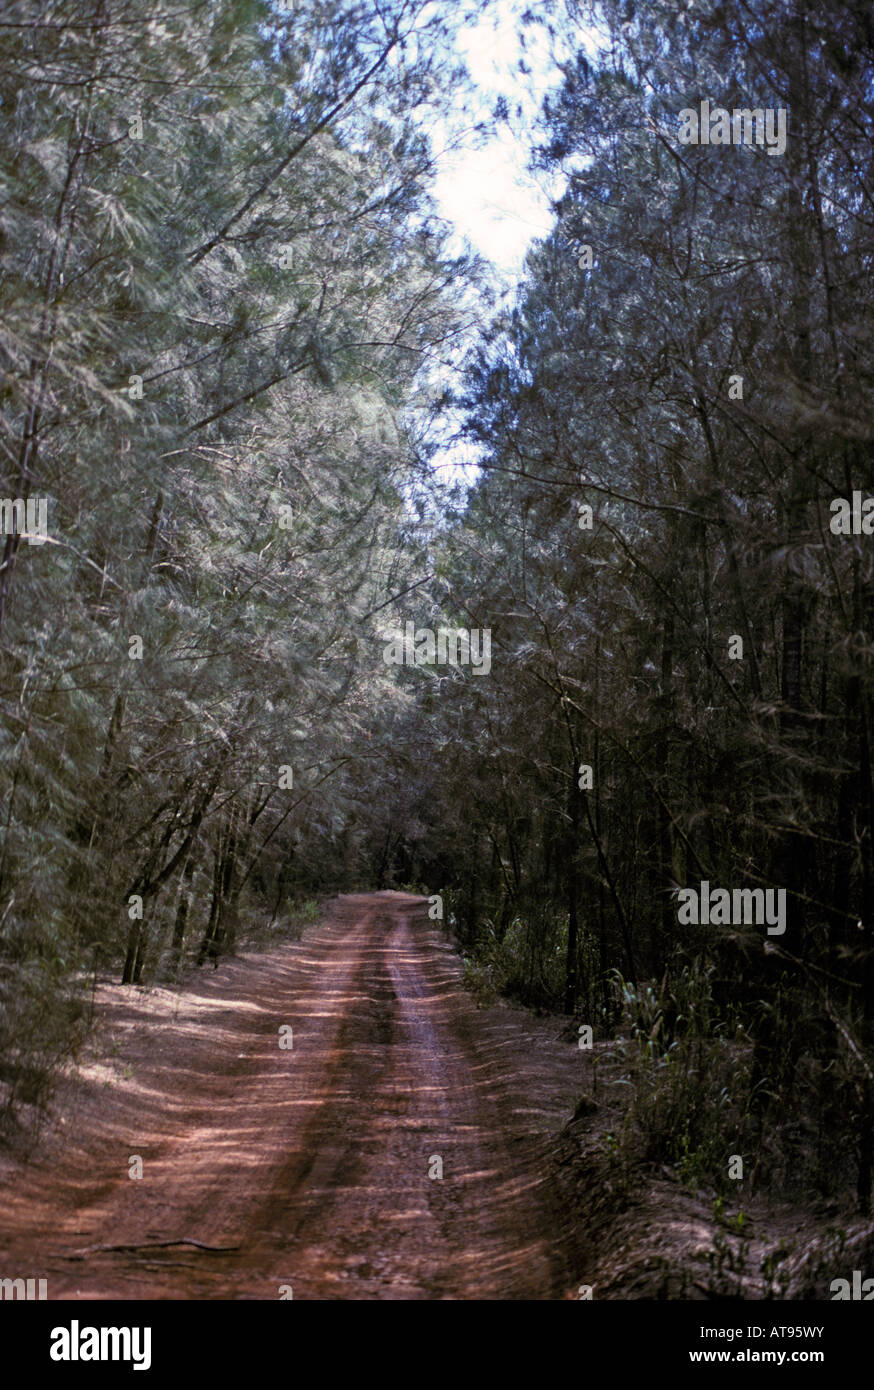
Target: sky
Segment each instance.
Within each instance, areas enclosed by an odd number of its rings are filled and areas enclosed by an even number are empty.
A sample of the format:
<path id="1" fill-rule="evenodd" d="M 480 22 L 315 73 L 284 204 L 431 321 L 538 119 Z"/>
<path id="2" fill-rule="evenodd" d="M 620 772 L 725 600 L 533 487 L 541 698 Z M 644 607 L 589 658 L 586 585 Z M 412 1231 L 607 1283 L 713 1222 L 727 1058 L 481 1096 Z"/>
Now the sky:
<path id="1" fill-rule="evenodd" d="M 473 99 L 463 93 L 449 121 L 429 131 L 438 171 L 431 189 L 440 215 L 455 229 L 446 250 L 457 256 L 470 248 L 491 263 L 493 287 L 504 302 L 515 300 L 527 250 L 534 239 L 548 236 L 553 221 L 549 203 L 564 190 L 544 173 L 532 174 L 527 167 L 543 97 L 560 83 L 561 75 L 541 25 L 526 26 L 524 49 L 520 43 L 521 19 L 527 0 L 490 0 L 476 26 L 462 28 L 456 37 L 457 48 L 468 69 L 475 91 Z M 445 482 L 471 483 L 475 478 L 478 454 L 472 445 L 453 439 L 438 451 L 431 463 Z M 452 131 L 463 118 L 467 127 L 486 120 L 494 132 L 484 141 L 473 133 L 451 148 Z M 495 104 L 503 96 L 512 114 L 511 122 L 492 123 Z M 449 437 L 462 420 L 453 414 L 443 420 L 440 433 Z M 457 385 L 451 374 L 444 383 L 430 379 L 430 388 Z M 524 58 L 528 72 L 519 72 L 519 58 Z"/>
<path id="2" fill-rule="evenodd" d="M 475 25 L 461 25 L 456 33 L 456 48 L 467 67 L 474 92 L 460 92 L 454 108 L 427 131 L 438 171 L 430 189 L 440 215 L 455 230 L 445 250 L 455 256 L 472 249 L 491 264 L 491 284 L 501 304 L 512 304 L 518 297 L 527 252 L 533 240 L 548 236 L 554 223 L 550 204 L 565 192 L 565 179 L 528 169 L 544 97 L 561 85 L 560 59 L 583 46 L 594 63 L 599 43 L 597 33 L 581 25 L 569 38 L 551 40 L 542 24 L 521 24 L 526 9 L 537 11 L 537 0 L 487 0 Z M 433 457 L 432 465 L 444 482 L 469 484 L 477 477 L 478 450 L 456 436 L 463 420 L 457 412 L 447 412 L 435 427 L 446 442 Z M 426 391 L 430 399 L 458 385 L 463 354 L 474 345 L 474 335 L 457 349 L 455 367 L 429 373 Z M 493 122 L 497 99 L 503 98 L 512 115 L 510 121 Z M 486 122 L 491 132 L 485 139 L 471 130 L 476 123 Z M 456 134 L 460 126 L 468 131 L 459 141 Z"/>
<path id="3" fill-rule="evenodd" d="M 495 136 L 479 149 L 468 143 L 458 150 L 438 151 L 438 172 L 433 191 L 441 214 L 455 227 L 458 237 L 493 262 L 500 277 L 508 286 L 518 278 L 530 240 L 547 235 L 550 229 L 549 194 L 542 175 L 536 179 L 526 168 L 531 145 L 502 123 Z M 524 56 L 519 40 L 520 18 L 524 6 L 517 0 L 493 0 L 477 26 L 461 30 L 456 43 L 477 89 L 478 108 L 474 112 L 474 120 L 490 118 L 498 98 L 503 95 L 512 110 L 522 106 L 522 120 L 512 124 L 530 131 L 544 95 L 561 77 L 551 58 L 545 37 L 538 26 L 528 26 Z M 532 70 L 526 75 L 518 71 L 520 55 Z"/>

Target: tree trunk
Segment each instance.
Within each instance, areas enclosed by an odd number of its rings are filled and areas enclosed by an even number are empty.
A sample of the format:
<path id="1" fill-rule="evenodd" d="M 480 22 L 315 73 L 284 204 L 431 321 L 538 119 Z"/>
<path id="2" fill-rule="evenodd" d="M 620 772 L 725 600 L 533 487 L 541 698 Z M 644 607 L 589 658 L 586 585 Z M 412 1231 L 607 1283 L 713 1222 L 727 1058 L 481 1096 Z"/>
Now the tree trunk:
<path id="1" fill-rule="evenodd" d="M 567 836 L 567 883 L 568 905 L 568 929 L 566 955 L 564 1013 L 571 1015 L 575 1012 L 578 992 L 578 920 L 580 827 L 580 795 L 578 765 L 573 761 L 568 796 L 569 830 Z"/>

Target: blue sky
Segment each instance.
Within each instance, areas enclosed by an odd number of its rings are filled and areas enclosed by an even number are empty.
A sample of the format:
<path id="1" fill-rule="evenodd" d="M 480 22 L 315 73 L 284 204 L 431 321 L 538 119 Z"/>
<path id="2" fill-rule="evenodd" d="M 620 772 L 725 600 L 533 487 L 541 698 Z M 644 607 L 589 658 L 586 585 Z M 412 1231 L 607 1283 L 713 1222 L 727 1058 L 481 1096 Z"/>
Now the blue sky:
<path id="1" fill-rule="evenodd" d="M 455 46 L 468 69 L 474 92 L 461 91 L 454 107 L 428 131 L 438 170 L 431 188 L 439 213 L 456 231 L 447 249 L 454 255 L 470 248 L 493 265 L 492 285 L 506 302 L 516 298 L 526 253 L 532 241 L 547 236 L 552 227 L 551 201 L 564 192 L 564 180 L 530 172 L 528 166 L 544 97 L 561 83 L 559 59 L 583 44 L 593 60 L 597 47 L 596 35 L 581 25 L 572 36 L 570 49 L 555 47 L 541 24 L 522 25 L 522 14 L 531 7 L 529 0 L 490 0 L 476 23 L 458 26 Z M 444 417 L 441 427 L 447 442 L 433 460 L 444 481 L 470 481 L 475 475 L 477 455 L 470 445 L 448 440 L 454 425 Z M 457 371 L 430 376 L 425 390 L 432 400 L 446 385 L 456 386 Z M 495 126 L 492 119 L 498 98 L 504 98 L 512 118 Z M 486 140 L 472 131 L 478 122 L 486 122 L 493 131 Z M 518 70 L 522 58 L 527 71 Z"/>
<path id="2" fill-rule="evenodd" d="M 526 170 L 531 145 L 504 123 L 494 138 L 477 149 L 470 140 L 457 149 L 441 152 L 437 132 L 438 174 L 433 191 L 442 215 L 455 227 L 459 236 L 492 262 L 507 285 L 517 280 L 530 240 L 547 235 L 550 225 L 548 188 Z M 512 110 L 521 104 L 523 116 L 511 124 L 530 132 L 544 95 L 559 79 L 541 29 L 529 26 L 524 57 L 532 71 L 522 75 L 518 70 L 519 57 L 524 55 L 519 41 L 520 17 L 524 7 L 518 0 L 493 0 L 478 24 L 460 31 L 457 44 L 477 91 L 471 118 L 475 121 L 491 117 L 498 97 L 505 97 Z"/>
<path id="3" fill-rule="evenodd" d="M 470 248 L 493 265 L 493 287 L 507 299 L 515 298 L 526 252 L 533 239 L 545 237 L 551 228 L 550 198 L 562 190 L 556 185 L 550 187 L 546 176 L 528 171 L 534 129 L 544 96 L 561 78 L 542 28 L 528 25 L 524 50 L 520 41 L 521 19 L 526 0 L 492 0 L 476 24 L 459 29 L 456 46 L 469 71 L 475 94 L 463 93 L 450 117 L 429 131 L 438 171 L 431 189 L 441 216 L 456 230 L 448 248 L 453 255 Z M 444 481 L 470 481 L 475 475 L 477 453 L 468 445 L 455 441 L 440 449 L 433 462 Z M 499 96 L 505 99 L 513 117 L 494 129 L 491 119 Z M 484 120 L 495 132 L 485 140 L 470 132 L 458 140 L 458 127 L 470 128 Z M 429 392 L 456 385 L 450 372 L 448 381 L 429 379 Z M 454 425 L 444 418 L 442 426 L 448 436 Z M 524 58 L 528 72 L 519 72 L 519 58 Z"/>

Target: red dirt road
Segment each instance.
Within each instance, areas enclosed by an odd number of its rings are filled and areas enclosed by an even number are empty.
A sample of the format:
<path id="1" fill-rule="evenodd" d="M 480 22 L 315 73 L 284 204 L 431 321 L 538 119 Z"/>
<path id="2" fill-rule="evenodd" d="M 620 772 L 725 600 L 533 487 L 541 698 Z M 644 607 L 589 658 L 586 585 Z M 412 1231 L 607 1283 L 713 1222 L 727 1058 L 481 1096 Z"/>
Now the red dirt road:
<path id="1" fill-rule="evenodd" d="M 98 996 L 105 1063 L 88 1063 L 61 1096 L 64 1118 L 29 1165 L 5 1160 L 1 1170 L 0 1276 L 47 1277 L 49 1298 L 278 1299 L 281 1286 L 291 1286 L 294 1299 L 568 1298 L 582 1277 L 573 1214 L 562 1209 L 553 1184 L 551 1135 L 567 1120 L 587 1080 L 585 1054 L 557 1040 L 558 1025 L 505 1006 L 479 1010 L 460 984 L 461 964 L 417 897 L 386 893 L 341 897 L 303 940 L 189 975 L 183 990 L 103 988 Z M 221 1253 L 183 1244 L 113 1251 L 88 1249 L 100 1245 L 148 1246 L 185 1240 L 237 1248 Z M 293 1049 L 279 1048 L 280 1026 L 293 1027 Z M 129 1177 L 132 1155 L 142 1156 L 143 1178 Z M 443 1179 L 428 1177 L 435 1155 L 443 1161 Z"/>

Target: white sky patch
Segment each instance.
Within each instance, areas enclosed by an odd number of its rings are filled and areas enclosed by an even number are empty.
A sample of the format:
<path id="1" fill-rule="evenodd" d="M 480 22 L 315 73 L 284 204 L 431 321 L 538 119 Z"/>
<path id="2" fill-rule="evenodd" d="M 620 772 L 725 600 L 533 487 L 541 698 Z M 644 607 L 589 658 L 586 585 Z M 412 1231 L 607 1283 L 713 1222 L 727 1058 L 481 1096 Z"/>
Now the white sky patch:
<path id="1" fill-rule="evenodd" d="M 525 256 L 533 239 L 546 237 L 551 230 L 550 193 L 545 175 L 534 176 L 527 167 L 535 137 L 533 131 L 544 95 L 562 79 L 549 50 L 548 38 L 538 26 L 528 26 L 524 50 L 520 41 L 521 17 L 526 0 L 492 0 L 477 23 L 459 31 L 455 42 L 476 90 L 473 99 L 465 95 L 446 121 L 429 131 L 438 172 L 431 188 L 439 213 L 455 230 L 447 249 L 454 256 L 471 249 L 493 266 L 492 287 L 502 299 L 516 296 L 522 276 Z M 479 448 L 453 437 L 464 421 L 453 410 L 445 417 L 440 431 L 447 440 L 431 461 L 443 481 L 469 483 L 476 477 Z M 491 124 L 499 97 L 505 100 L 511 120 L 498 122 L 487 139 L 471 129 L 480 121 Z M 458 367 L 474 337 L 458 351 Z M 452 388 L 456 372 L 450 368 L 445 382 Z M 519 72 L 519 58 L 523 57 L 529 72 Z"/>
<path id="2" fill-rule="evenodd" d="M 527 169 L 531 145 L 502 123 L 493 138 L 479 148 L 466 143 L 460 148 L 441 151 L 435 134 L 435 150 L 439 153 L 438 172 L 433 191 L 442 215 L 454 225 L 460 238 L 491 261 L 506 282 L 517 280 L 531 239 L 548 235 L 551 223 L 548 191 Z M 496 0 L 478 24 L 458 34 L 458 47 L 478 91 L 478 106 L 472 113 L 473 122 L 491 118 L 498 98 L 504 96 L 511 111 L 513 127 L 530 131 L 544 95 L 561 77 L 551 59 L 544 35 L 536 28 L 529 28 L 526 48 L 523 52 L 519 39 L 521 7 L 517 0 Z M 526 75 L 517 70 L 521 55 L 532 70 Z"/>
<path id="3" fill-rule="evenodd" d="M 476 90 L 473 98 L 463 96 L 447 120 L 428 131 L 438 170 L 431 188 L 440 215 L 456 230 L 447 249 L 455 256 L 470 248 L 493 265 L 493 288 L 505 302 L 518 296 L 526 254 L 533 240 L 547 237 L 554 226 L 550 203 L 565 191 L 566 178 L 528 170 L 544 96 L 561 86 L 562 74 L 557 62 L 583 46 L 594 61 L 598 45 L 595 34 L 582 27 L 557 52 L 546 30 L 539 24 L 523 26 L 520 20 L 530 0 L 491 0 L 479 21 L 458 31 L 455 43 Z M 452 437 L 463 421 L 446 417 L 445 444 L 434 457 L 433 464 L 445 481 L 470 481 L 475 477 L 479 450 Z M 510 119 L 499 122 L 487 139 L 472 130 L 479 121 L 491 123 L 499 97 L 506 102 Z M 450 368 L 446 383 L 452 387 L 454 372 Z M 458 136 L 463 122 L 467 132 Z M 519 71 L 520 58 L 527 71 Z"/>

